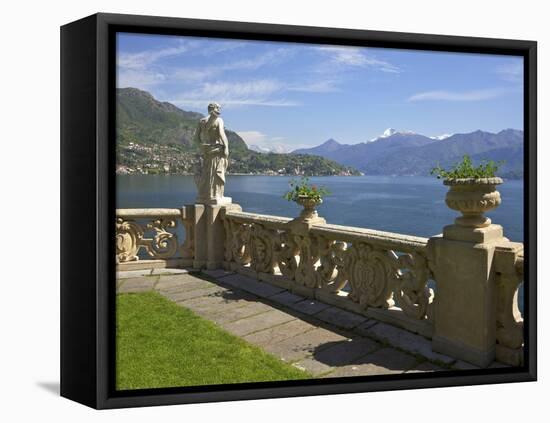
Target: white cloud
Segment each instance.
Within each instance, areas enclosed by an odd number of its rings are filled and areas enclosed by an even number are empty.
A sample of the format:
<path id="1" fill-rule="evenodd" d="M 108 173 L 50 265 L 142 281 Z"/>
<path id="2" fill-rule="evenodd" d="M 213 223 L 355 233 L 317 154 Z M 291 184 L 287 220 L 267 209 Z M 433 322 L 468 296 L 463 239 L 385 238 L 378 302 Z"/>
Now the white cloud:
<path id="1" fill-rule="evenodd" d="M 163 58 L 177 56 L 189 51 L 194 48 L 196 43 L 180 41 L 176 46 L 161 49 L 147 50 L 136 53 L 123 53 L 118 55 L 117 59 L 117 63 L 120 68 L 127 69 L 145 69 L 150 65 Z"/>
<path id="2" fill-rule="evenodd" d="M 400 68 L 386 61 L 378 59 L 370 55 L 363 49 L 354 47 L 338 46 L 323 46 L 317 48 L 318 51 L 329 56 L 330 66 L 350 67 L 371 68 L 384 72 L 391 73 L 400 73 Z"/>
<path id="3" fill-rule="evenodd" d="M 332 79 L 326 79 L 328 80 L 310 81 L 303 84 L 296 84 L 287 86 L 287 90 L 291 91 L 313 93 L 321 93 L 336 92 L 341 90 L 338 87 L 339 81 Z"/>
<path id="4" fill-rule="evenodd" d="M 222 108 L 233 108 L 245 106 L 254 106 L 277 107 L 296 107 L 301 106 L 301 103 L 285 100 L 274 100 L 252 99 L 241 99 L 243 100 L 235 99 L 215 99 L 209 98 L 195 99 L 179 98 L 181 99 L 165 100 L 178 106 L 183 107 L 187 106 L 190 107 L 201 108 L 213 101 L 219 102 Z"/>
<path id="5" fill-rule="evenodd" d="M 269 137 L 265 134 L 259 131 L 252 130 L 250 131 L 238 131 L 237 133 L 246 143 L 249 147 L 257 151 L 268 152 L 276 152 L 285 153 L 290 151 L 284 144 L 279 142 L 285 138 L 279 137 Z"/>
<path id="6" fill-rule="evenodd" d="M 260 145 L 264 143 L 267 137 L 266 134 L 263 133 L 259 131 L 251 130 L 253 131 L 240 131 L 236 133 L 249 145 L 253 144 L 256 145 Z"/>
<path id="7" fill-rule="evenodd" d="M 207 82 L 201 85 L 203 86 L 194 95 L 192 92 L 191 96 L 204 97 L 232 97 L 245 98 L 269 95 L 280 90 L 283 86 L 279 81 L 271 79 L 260 79 L 241 82 Z"/>
<path id="8" fill-rule="evenodd" d="M 144 89 L 149 89 L 164 83 L 192 84 L 200 83 L 211 78 L 215 77 L 218 73 L 215 68 L 198 69 L 190 68 L 161 69 L 155 66 L 151 66 L 142 69 L 118 68 L 118 78 L 117 87 L 132 87 Z"/>
<path id="9" fill-rule="evenodd" d="M 166 77 L 163 73 L 151 71 L 130 69 L 121 70 L 117 73 L 117 87 L 121 88 L 130 87 L 134 87 L 144 89 L 149 89 L 153 86 L 166 82 Z"/>
<path id="10" fill-rule="evenodd" d="M 408 98 L 409 102 L 424 101 L 479 101 L 493 99 L 499 97 L 507 92 L 507 90 L 501 89 L 482 89 L 483 90 L 460 91 L 462 92 L 442 90 L 422 92 L 413 95 Z"/>
<path id="11" fill-rule="evenodd" d="M 339 91 L 340 75 L 325 75 L 314 78 L 309 77 L 300 82 L 295 79 L 282 81 L 274 78 L 254 79 L 246 78 L 246 72 L 283 63 L 299 51 L 286 47 L 276 48 L 245 58 L 225 59 L 214 65 L 210 64 L 202 67 L 168 67 L 161 59 L 183 55 L 194 55 L 213 56 L 219 53 L 229 51 L 247 45 L 241 42 L 216 43 L 212 44 L 188 39 L 168 48 L 120 54 L 118 58 L 118 87 L 134 87 L 143 89 L 158 95 L 166 84 L 181 84 L 182 91 L 171 93 L 171 100 L 162 94 L 162 98 L 179 106 L 201 107 L 211 101 L 216 101 L 227 107 L 258 106 L 273 107 L 296 107 L 302 105 L 299 101 L 283 98 L 283 93 L 291 94 L 297 92 L 322 94 Z M 335 63 L 347 66 L 375 66 L 391 72 L 396 69 L 389 64 L 366 56 L 361 50 L 342 47 L 314 47 L 315 52 L 320 49 L 331 58 L 326 64 L 335 70 Z M 226 73 L 234 78 L 238 75 L 238 80 L 229 80 L 225 77 Z"/>
<path id="12" fill-rule="evenodd" d="M 301 105 L 296 102 L 283 99 L 273 98 L 273 94 L 280 92 L 284 89 L 284 85 L 279 81 L 272 79 L 260 79 L 237 82 L 228 82 L 224 81 L 216 82 L 208 82 L 202 83 L 198 89 L 180 95 L 179 98 L 170 101 L 177 105 L 182 105 L 195 106 L 207 104 L 212 101 L 216 101 L 224 107 L 246 106 L 293 107 Z"/>
<path id="13" fill-rule="evenodd" d="M 180 67 L 166 72 L 166 79 L 169 81 L 176 82 L 190 83 L 203 81 L 211 78 L 216 76 L 220 72 L 213 68 L 184 68 Z"/>
<path id="14" fill-rule="evenodd" d="M 153 86 L 167 82 L 192 83 L 207 81 L 220 76 L 224 73 L 239 70 L 256 70 L 264 66 L 280 63 L 293 54 L 293 50 L 286 48 L 280 48 L 245 59 L 239 60 L 230 60 L 220 64 L 194 68 L 184 67 L 172 68 L 162 67 L 155 63 L 161 59 L 176 56 L 186 53 L 208 56 L 246 46 L 243 42 L 206 44 L 196 41 L 185 42 L 181 41 L 178 46 L 155 50 L 147 50 L 136 53 L 123 53 L 118 55 L 118 63 L 119 87 L 131 86 L 144 89 L 149 89 Z M 229 82 L 225 85 L 236 85 L 234 89 L 242 89 L 247 85 L 252 85 L 245 82 L 234 84 Z M 203 90 L 211 90 L 213 86 L 220 86 L 220 82 L 211 82 L 204 86 Z M 318 90 L 323 88 L 318 86 Z"/>
<path id="15" fill-rule="evenodd" d="M 219 40 L 218 42 L 214 43 L 206 43 L 206 45 L 200 44 L 200 54 L 205 56 L 209 56 L 233 50 L 247 46 L 247 43 L 243 42 L 235 41 L 224 40 L 224 41 Z"/>
<path id="16" fill-rule="evenodd" d="M 523 63 L 518 61 L 506 64 L 497 67 L 496 72 L 503 80 L 513 82 L 523 82 Z"/>
<path id="17" fill-rule="evenodd" d="M 293 50 L 286 48 L 277 48 L 250 58 L 234 61 L 230 61 L 225 64 L 219 66 L 219 68 L 226 71 L 229 70 L 255 70 L 265 66 L 278 64 L 286 60 L 293 55 Z"/>
<path id="18" fill-rule="evenodd" d="M 257 130 L 251 130 L 249 131 L 237 131 L 237 134 L 245 141 L 247 145 L 255 147 L 254 149 L 259 150 L 264 152 L 287 153 L 299 148 L 307 148 L 311 146 L 303 144 L 294 144 L 286 142 L 286 138 L 278 136 L 269 136 Z"/>

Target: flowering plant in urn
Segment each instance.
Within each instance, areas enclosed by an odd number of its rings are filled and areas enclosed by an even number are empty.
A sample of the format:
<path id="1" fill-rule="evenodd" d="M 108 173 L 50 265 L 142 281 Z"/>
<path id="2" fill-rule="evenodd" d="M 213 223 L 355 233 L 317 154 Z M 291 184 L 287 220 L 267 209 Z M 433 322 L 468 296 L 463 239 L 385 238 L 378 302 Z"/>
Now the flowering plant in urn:
<path id="1" fill-rule="evenodd" d="M 475 167 L 470 157 L 465 155 L 462 162 L 458 163 L 450 170 L 446 170 L 438 165 L 430 173 L 436 175 L 438 179 L 444 179 L 443 183 L 450 187 L 445 200 L 448 207 L 461 212 L 462 216 L 454 220 L 456 224 L 464 227 L 479 228 L 489 226 L 492 221 L 483 214 L 501 205 L 500 194 L 495 187 L 504 181 L 495 175 L 502 162 L 486 161 Z"/>
<path id="2" fill-rule="evenodd" d="M 322 203 L 323 197 L 328 195 L 331 193 L 324 187 L 315 185 L 309 183 L 309 178 L 303 177 L 299 180 L 292 180 L 289 182 L 290 190 L 283 197 L 289 201 L 293 201 L 302 206 L 303 210 L 300 216 L 301 219 L 308 220 L 314 219 L 318 216 L 315 208 Z"/>

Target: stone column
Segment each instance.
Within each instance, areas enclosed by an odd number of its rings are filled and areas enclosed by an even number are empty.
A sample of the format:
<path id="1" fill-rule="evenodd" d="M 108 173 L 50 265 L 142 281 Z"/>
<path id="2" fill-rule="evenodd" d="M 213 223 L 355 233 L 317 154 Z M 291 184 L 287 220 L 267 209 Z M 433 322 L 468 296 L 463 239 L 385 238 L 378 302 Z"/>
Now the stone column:
<path id="1" fill-rule="evenodd" d="M 445 227 L 442 235 L 429 239 L 430 263 L 436 282 L 436 294 L 434 302 L 434 330 L 432 342 L 432 350 L 455 357 L 482 367 L 488 366 L 495 359 L 496 329 L 496 287 L 494 263 L 496 245 L 504 240 L 502 226 L 493 224 L 480 228 L 470 228 L 455 224 Z"/>
<path id="2" fill-rule="evenodd" d="M 210 270 L 222 268 L 224 259 L 225 237 L 225 231 L 221 213 L 222 209 L 242 210 L 239 204 L 196 204 L 188 206 L 194 210 L 193 216 L 194 238 L 194 251 L 193 268 L 198 269 L 205 268 Z"/>
<path id="3" fill-rule="evenodd" d="M 185 206 L 194 210 L 193 214 L 194 238 L 194 249 L 193 268 L 199 269 L 205 267 L 207 260 L 207 222 L 205 205 L 199 204 Z"/>
<path id="4" fill-rule="evenodd" d="M 223 224 L 221 211 L 222 209 L 231 210 L 241 210 L 241 207 L 237 204 L 228 204 L 224 205 L 206 205 L 206 221 L 207 229 L 206 233 L 207 243 L 207 255 L 206 268 L 210 270 L 217 269 L 221 269 L 223 265 L 225 249 L 225 229 Z"/>

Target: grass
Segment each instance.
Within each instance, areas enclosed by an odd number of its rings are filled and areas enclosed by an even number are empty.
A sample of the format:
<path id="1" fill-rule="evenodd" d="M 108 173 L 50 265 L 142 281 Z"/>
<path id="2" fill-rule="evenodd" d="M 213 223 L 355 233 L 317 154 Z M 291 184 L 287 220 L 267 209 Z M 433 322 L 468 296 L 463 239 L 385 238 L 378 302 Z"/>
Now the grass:
<path id="1" fill-rule="evenodd" d="M 256 347 L 226 332 L 211 322 L 200 318 L 189 310 L 175 304 L 155 292 L 117 295 L 117 335 L 116 384 L 118 390 L 224 384 L 250 382 L 291 380 L 312 378 L 312 375 L 289 365 Z"/>

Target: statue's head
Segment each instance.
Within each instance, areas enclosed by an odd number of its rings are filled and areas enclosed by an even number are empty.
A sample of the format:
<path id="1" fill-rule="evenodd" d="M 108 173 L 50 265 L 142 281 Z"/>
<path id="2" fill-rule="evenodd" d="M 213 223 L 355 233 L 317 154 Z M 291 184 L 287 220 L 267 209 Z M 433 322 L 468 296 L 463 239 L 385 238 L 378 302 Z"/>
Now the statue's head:
<path id="1" fill-rule="evenodd" d="M 208 113 L 211 114 L 220 115 L 221 113 L 221 106 L 217 103 L 213 102 L 208 105 Z"/>

